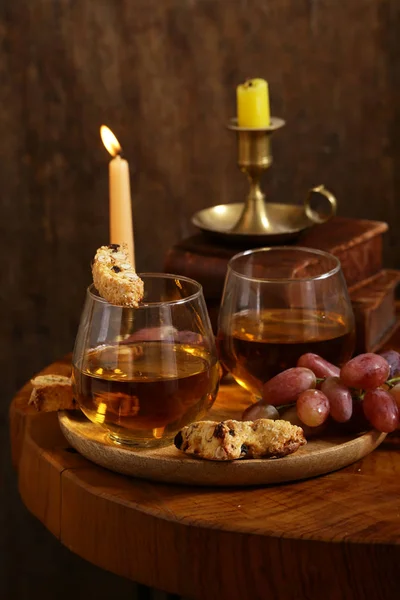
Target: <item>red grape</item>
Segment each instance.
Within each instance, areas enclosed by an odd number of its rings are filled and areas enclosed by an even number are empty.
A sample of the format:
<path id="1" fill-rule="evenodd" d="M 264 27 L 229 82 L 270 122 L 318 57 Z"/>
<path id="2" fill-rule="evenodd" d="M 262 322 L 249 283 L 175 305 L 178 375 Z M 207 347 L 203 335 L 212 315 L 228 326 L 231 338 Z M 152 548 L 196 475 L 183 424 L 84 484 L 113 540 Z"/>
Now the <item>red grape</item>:
<path id="1" fill-rule="evenodd" d="M 304 424 L 299 418 L 297 414 L 297 410 L 295 405 L 283 409 L 281 413 L 279 418 L 288 421 L 292 424 L 301 427 L 303 430 L 304 435 L 307 439 L 309 438 L 318 436 L 324 432 L 327 426 L 327 420 L 321 425 L 317 427 L 310 427 Z"/>
<path id="2" fill-rule="evenodd" d="M 329 377 L 321 384 L 321 390 L 328 398 L 330 406 L 330 413 L 333 419 L 338 422 L 341 423 L 347 422 L 351 417 L 352 413 L 353 402 L 351 393 L 347 386 L 342 383 L 338 377 Z"/>
<path id="3" fill-rule="evenodd" d="M 373 390 L 369 390 L 365 393 L 363 401 L 363 408 L 365 416 L 374 428 L 382 432 L 389 433 L 393 431 L 397 428 L 399 419 L 399 412 L 396 404 L 392 396 L 387 391 L 380 389 L 375 389 Z"/>
<path id="4" fill-rule="evenodd" d="M 304 367 L 309 369 L 313 371 L 317 378 L 322 378 L 332 376 L 339 376 L 340 372 L 340 368 L 327 361 L 319 355 L 311 353 L 306 353 L 301 356 L 298 360 L 297 365 L 299 367 Z"/>
<path id="5" fill-rule="evenodd" d="M 389 378 L 392 378 L 400 374 L 400 355 L 398 351 L 392 350 L 385 351 L 379 354 L 389 363 L 390 371 Z"/>
<path id="6" fill-rule="evenodd" d="M 399 410 L 400 410 L 400 383 L 398 383 L 392 389 L 391 388 L 389 392 L 393 398 Z"/>
<path id="7" fill-rule="evenodd" d="M 294 402 L 300 393 L 311 388 L 315 388 L 316 382 L 316 378 L 313 372 L 306 368 L 295 367 L 283 371 L 265 383 L 263 387 L 263 402 L 269 404 L 276 406 L 287 404 Z"/>
<path id="8" fill-rule="evenodd" d="M 324 423 L 328 418 L 330 410 L 329 401 L 326 395 L 321 390 L 309 389 L 300 394 L 296 402 L 297 415 L 302 422 L 310 427 L 316 427 Z"/>
<path id="9" fill-rule="evenodd" d="M 253 404 L 252 404 L 243 412 L 242 419 L 244 421 L 252 421 L 263 418 L 275 420 L 280 418 L 279 414 L 276 408 L 270 404 L 266 404 L 262 401 L 259 401 Z"/>
<path id="10" fill-rule="evenodd" d="M 365 389 L 375 389 L 382 385 L 389 377 L 390 367 L 386 360 L 382 357 L 376 354 L 370 353 L 361 354 L 352 359 L 343 366 L 340 373 L 340 378 L 343 383 L 349 387 Z"/>

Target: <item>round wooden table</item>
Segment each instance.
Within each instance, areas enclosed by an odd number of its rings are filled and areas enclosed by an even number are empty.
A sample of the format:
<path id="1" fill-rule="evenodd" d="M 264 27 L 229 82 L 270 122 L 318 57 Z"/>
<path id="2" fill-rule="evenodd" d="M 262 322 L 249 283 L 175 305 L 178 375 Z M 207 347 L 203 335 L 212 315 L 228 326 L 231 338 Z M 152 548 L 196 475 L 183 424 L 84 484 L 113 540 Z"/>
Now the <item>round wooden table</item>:
<path id="1" fill-rule="evenodd" d="M 118 475 L 89 462 L 68 445 L 60 431 L 56 413 L 41 414 L 27 404 L 31 389 L 28 383 L 13 400 L 10 412 L 13 458 L 18 474 L 20 494 L 28 509 L 69 549 L 98 566 L 143 584 L 194 599 L 244 600 L 248 599 L 299 600 L 393 600 L 400 597 L 400 437 L 396 434 L 389 436 L 379 448 L 358 463 L 329 475 L 295 483 L 253 488 L 206 488 L 161 484 Z M 43 373 L 71 374 L 68 359 L 49 366 Z"/>

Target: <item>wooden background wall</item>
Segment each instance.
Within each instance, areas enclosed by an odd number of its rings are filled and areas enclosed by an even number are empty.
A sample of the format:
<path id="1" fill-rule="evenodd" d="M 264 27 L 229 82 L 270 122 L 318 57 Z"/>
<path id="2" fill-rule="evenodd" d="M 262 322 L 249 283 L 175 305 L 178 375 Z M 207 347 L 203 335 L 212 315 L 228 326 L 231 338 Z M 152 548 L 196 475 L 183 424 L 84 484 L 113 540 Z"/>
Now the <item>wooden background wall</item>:
<path id="1" fill-rule="evenodd" d="M 235 163 L 235 142 L 223 124 L 235 113 L 235 84 L 250 76 L 263 76 L 270 82 L 272 113 L 287 120 L 287 127 L 274 137 L 275 164 L 267 185 L 275 201 L 300 202 L 309 186 L 322 182 L 337 194 L 340 215 L 389 221 L 391 230 L 386 240 L 386 265 L 400 266 L 400 211 L 396 203 L 400 192 L 400 10 L 399 0 L 152 0 L 0 0 L 0 221 L 2 408 L 2 457 L 5 486 L 2 535 L 5 597 L 20 600 L 39 594 L 42 599 L 67 598 L 80 579 L 81 598 L 89 590 L 100 600 L 112 592 L 134 594 L 130 583 L 120 582 L 71 555 L 55 541 L 21 508 L 9 464 L 7 432 L 7 405 L 15 389 L 42 366 L 71 349 L 90 272 L 88 264 L 96 247 L 107 240 L 107 156 L 99 137 L 99 125 L 106 122 L 118 136 L 131 163 L 138 269 L 161 269 L 164 252 L 173 242 L 190 233 L 189 218 L 196 209 L 242 198 L 244 183 Z"/>

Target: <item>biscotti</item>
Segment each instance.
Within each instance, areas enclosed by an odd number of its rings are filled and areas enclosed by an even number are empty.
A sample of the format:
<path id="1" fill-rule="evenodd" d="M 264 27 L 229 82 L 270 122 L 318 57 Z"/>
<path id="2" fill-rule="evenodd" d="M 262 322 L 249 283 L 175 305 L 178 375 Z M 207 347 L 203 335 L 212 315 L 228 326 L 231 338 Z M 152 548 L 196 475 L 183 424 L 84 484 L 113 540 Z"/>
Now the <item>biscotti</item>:
<path id="1" fill-rule="evenodd" d="M 94 285 L 101 296 L 110 303 L 117 305 L 136 308 L 143 298 L 143 282 L 137 274 L 135 270 L 130 263 L 125 245 L 112 244 L 100 247 L 97 251 L 92 264 L 92 272 Z"/>
<path id="2" fill-rule="evenodd" d="M 78 408 L 73 396 L 71 378 L 60 375 L 46 375 L 38 376 L 31 380 L 33 388 L 28 404 L 33 404 L 38 411 L 45 412 L 52 412 L 60 410 L 72 410 Z"/>
<path id="3" fill-rule="evenodd" d="M 203 421 L 195 422 L 183 428 L 176 436 L 174 442 L 177 448 L 189 454 L 209 460 L 226 461 L 247 458 L 279 458 L 295 452 L 298 448 L 306 443 L 302 428 L 282 420 L 259 419 L 254 421 L 242 421 L 229 420 L 221 422 L 211 421 Z"/>

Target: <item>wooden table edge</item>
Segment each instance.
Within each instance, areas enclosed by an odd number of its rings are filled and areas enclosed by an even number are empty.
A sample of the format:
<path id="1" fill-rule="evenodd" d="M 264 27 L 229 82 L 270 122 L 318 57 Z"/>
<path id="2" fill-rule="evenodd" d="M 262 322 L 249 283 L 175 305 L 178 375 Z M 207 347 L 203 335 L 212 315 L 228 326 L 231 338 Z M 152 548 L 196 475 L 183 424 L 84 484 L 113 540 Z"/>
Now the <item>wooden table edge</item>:
<path id="1" fill-rule="evenodd" d="M 108 482 L 117 481 L 124 477 L 106 471 L 75 454 L 68 455 L 68 460 L 61 469 L 50 448 L 40 448 L 32 435 L 42 416 L 26 405 L 30 392 L 30 384 L 26 384 L 17 394 L 10 408 L 10 417 L 14 456 L 21 496 L 28 509 L 70 550 L 100 567 L 143 584 L 167 591 L 201 599 L 207 594 L 212 597 L 246 598 L 249 590 L 262 591 L 282 600 L 290 596 L 276 595 L 277 586 L 281 588 L 279 594 L 289 594 L 287 583 L 281 578 L 282 555 L 301 556 L 301 560 L 292 563 L 291 586 L 309 586 L 313 575 L 304 564 L 317 565 L 326 570 L 326 564 L 334 564 L 335 572 L 331 580 L 343 578 L 343 591 L 349 583 L 345 579 L 350 567 L 357 572 L 361 560 L 364 569 L 373 553 L 375 566 L 393 569 L 400 559 L 400 545 L 381 541 L 372 545 L 355 540 L 325 540 L 273 535 L 257 535 L 256 531 L 234 531 L 230 528 L 216 529 L 194 522 L 188 523 L 177 520 L 174 515 L 158 514 L 153 510 L 146 511 L 123 498 L 117 498 L 107 491 L 96 495 L 96 487 L 85 481 L 85 476 L 101 479 L 106 472 Z M 123 548 L 114 542 L 109 547 L 99 534 L 107 521 L 116 523 L 114 537 L 124 539 Z M 261 557 L 267 557 L 272 569 L 268 572 L 250 578 L 253 567 Z M 216 573 L 216 568 L 220 577 L 211 581 L 207 573 Z M 56 371 L 53 365 L 49 365 L 44 372 Z M 142 487 L 165 484 L 148 484 L 143 480 Z M 347 476 L 340 475 L 343 486 Z"/>

